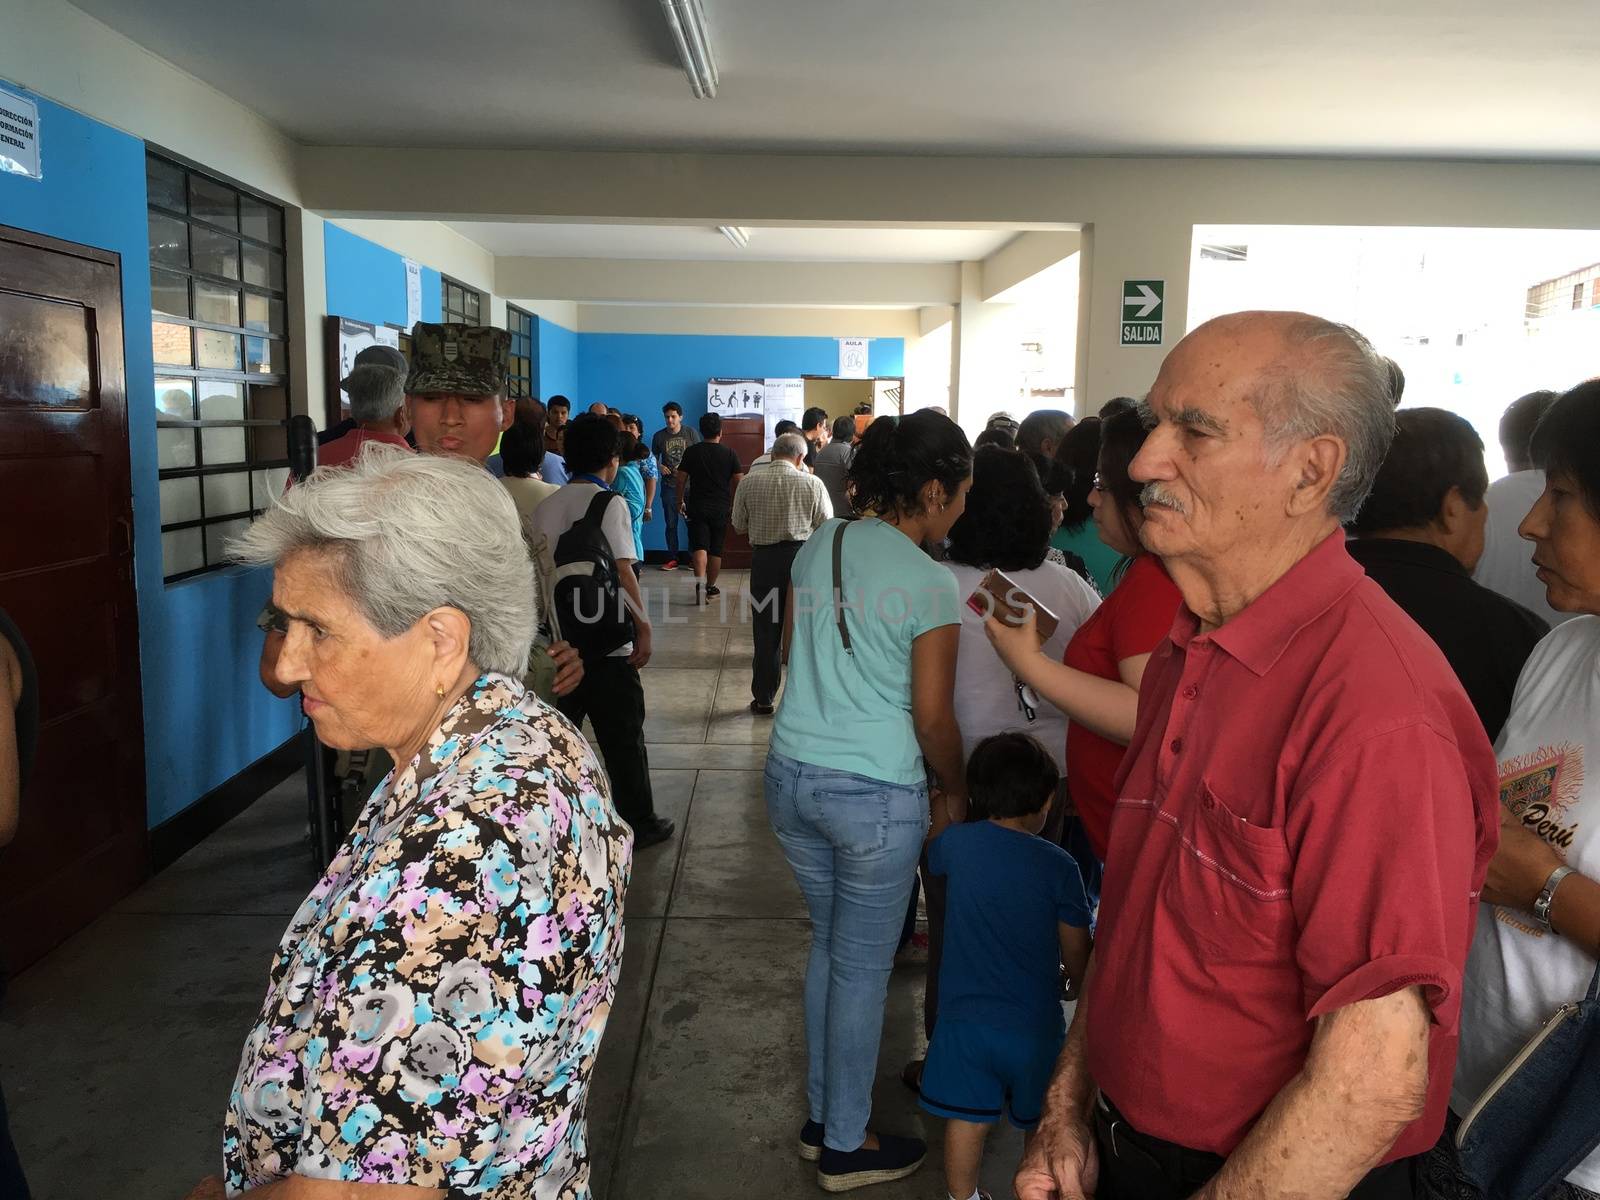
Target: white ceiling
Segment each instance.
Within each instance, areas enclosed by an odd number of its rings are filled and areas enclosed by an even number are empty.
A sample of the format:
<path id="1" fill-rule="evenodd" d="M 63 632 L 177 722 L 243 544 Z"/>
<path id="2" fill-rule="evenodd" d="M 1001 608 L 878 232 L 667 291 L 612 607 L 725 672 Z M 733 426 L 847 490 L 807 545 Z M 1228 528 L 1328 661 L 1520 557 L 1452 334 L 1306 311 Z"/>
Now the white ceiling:
<path id="1" fill-rule="evenodd" d="M 604 225 L 496 222 L 452 222 L 449 226 L 497 256 L 618 259 L 938 263 L 983 260 L 1017 235 L 1014 230 L 781 227 L 746 227 L 750 243 L 739 249 L 714 227 L 673 225 Z"/>
<path id="2" fill-rule="evenodd" d="M 78 6 L 239 100 L 305 143 L 344 144 L 955 153 L 1311 153 L 1580 160 L 1600 158 L 1600 107 L 1592 95 L 1600 32 L 1595 0 L 1558 0 L 1518 6 L 1499 0 L 1360 0 L 1331 6 L 1324 0 L 801 0 L 704 0 L 722 81 L 717 100 L 695 101 L 667 37 L 657 0 L 350 0 L 76 0 Z"/>

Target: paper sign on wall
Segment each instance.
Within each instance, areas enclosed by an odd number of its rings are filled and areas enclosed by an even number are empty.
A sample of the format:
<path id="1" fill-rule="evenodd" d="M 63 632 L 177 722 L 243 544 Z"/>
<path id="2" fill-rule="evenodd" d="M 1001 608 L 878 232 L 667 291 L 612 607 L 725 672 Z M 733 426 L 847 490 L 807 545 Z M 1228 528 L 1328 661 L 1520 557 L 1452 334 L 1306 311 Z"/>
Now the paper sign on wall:
<path id="1" fill-rule="evenodd" d="M 378 326 L 346 318 L 340 318 L 339 337 L 339 379 L 346 377 L 354 368 L 356 354 L 377 343 L 399 349 L 399 332 L 388 326 Z"/>
<path id="2" fill-rule="evenodd" d="M 422 297 L 420 263 L 406 258 L 404 262 L 406 275 L 407 309 L 406 327 L 409 331 L 422 317 Z"/>
<path id="3" fill-rule="evenodd" d="M 776 439 L 776 425 L 783 420 L 791 420 L 798 425 L 804 412 L 804 380 L 799 378 L 764 380 L 765 412 L 765 445 L 769 450 Z"/>
<path id="4" fill-rule="evenodd" d="M 0 172 L 19 174 L 35 179 L 42 179 L 39 144 L 39 126 L 37 105 L 32 101 L 5 90 L 0 90 Z"/>
<path id="5" fill-rule="evenodd" d="M 765 388 L 763 379 L 746 379 L 715 378 L 707 382 L 707 412 L 714 412 L 723 417 L 736 416 L 763 416 L 765 412 Z"/>
<path id="6" fill-rule="evenodd" d="M 838 376 L 844 378 L 858 378 L 863 379 L 868 377 L 868 345 L 870 338 L 839 338 L 839 365 Z"/>

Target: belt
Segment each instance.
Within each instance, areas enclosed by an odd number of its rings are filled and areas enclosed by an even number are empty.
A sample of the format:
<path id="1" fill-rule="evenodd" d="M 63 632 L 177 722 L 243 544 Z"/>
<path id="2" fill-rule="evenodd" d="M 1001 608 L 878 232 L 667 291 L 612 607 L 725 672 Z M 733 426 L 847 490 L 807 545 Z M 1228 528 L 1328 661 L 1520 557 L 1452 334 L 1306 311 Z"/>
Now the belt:
<path id="1" fill-rule="evenodd" d="M 765 543 L 761 543 L 754 546 L 755 549 L 764 549 L 793 546 L 797 547 L 806 544 L 803 540 L 787 539 L 774 542 Z"/>
<path id="2" fill-rule="evenodd" d="M 1094 1105 L 1094 1117 L 1106 1145 L 1114 1157 L 1121 1159 L 1131 1156 L 1154 1162 L 1164 1173 L 1176 1177 L 1192 1176 L 1197 1173 L 1208 1172 L 1212 1175 L 1221 1168 L 1226 1158 L 1209 1152 L 1194 1149 L 1140 1132 L 1130 1124 L 1104 1092 L 1098 1092 Z"/>

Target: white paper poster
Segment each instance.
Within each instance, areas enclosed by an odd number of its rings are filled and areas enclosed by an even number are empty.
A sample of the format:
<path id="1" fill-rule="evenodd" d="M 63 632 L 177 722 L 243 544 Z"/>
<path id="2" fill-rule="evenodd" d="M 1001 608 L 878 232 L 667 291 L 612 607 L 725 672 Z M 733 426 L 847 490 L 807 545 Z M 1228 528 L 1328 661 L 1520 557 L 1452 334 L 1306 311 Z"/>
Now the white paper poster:
<path id="1" fill-rule="evenodd" d="M 839 338 L 839 377 L 864 379 L 868 377 L 868 345 L 870 338 Z"/>
<path id="2" fill-rule="evenodd" d="M 410 259 L 405 259 L 404 264 L 406 273 L 407 309 L 406 327 L 409 331 L 422 317 L 422 296 L 420 264 Z"/>
<path id="3" fill-rule="evenodd" d="M 36 103 L 5 90 L 0 90 L 0 172 L 19 174 L 35 179 L 41 179 L 38 113 Z"/>
<path id="4" fill-rule="evenodd" d="M 720 378 L 709 380 L 707 386 L 707 411 L 726 417 L 735 416 L 760 416 L 765 414 L 765 394 L 764 381 L 757 379 L 732 379 Z"/>
<path id="5" fill-rule="evenodd" d="M 776 438 L 776 427 L 779 422 L 787 419 L 799 424 L 804 410 L 804 380 L 799 378 L 764 380 L 765 402 L 765 424 L 766 448 L 770 449 Z"/>
<path id="6" fill-rule="evenodd" d="M 399 332 L 390 326 L 377 326 L 341 317 L 339 336 L 339 380 L 345 378 L 354 368 L 355 355 L 376 343 L 399 349 Z"/>

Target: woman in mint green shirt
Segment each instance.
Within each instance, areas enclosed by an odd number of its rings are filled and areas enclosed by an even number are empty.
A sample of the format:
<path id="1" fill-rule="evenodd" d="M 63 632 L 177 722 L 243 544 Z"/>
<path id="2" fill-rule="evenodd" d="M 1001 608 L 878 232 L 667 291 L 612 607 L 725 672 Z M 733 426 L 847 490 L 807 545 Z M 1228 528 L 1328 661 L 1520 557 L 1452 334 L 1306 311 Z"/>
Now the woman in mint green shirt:
<path id="1" fill-rule="evenodd" d="M 948 417 L 925 409 L 900 419 L 880 417 L 868 427 L 848 474 L 857 520 L 829 520 L 811 536 L 795 558 L 790 579 L 788 678 L 770 744 L 764 779 L 769 818 L 806 899 L 813 927 L 805 988 L 809 1118 L 800 1134 L 799 1154 L 819 1163 L 819 1183 L 830 1192 L 906 1177 L 919 1167 L 927 1148 L 920 1139 L 872 1133 L 868 1127 L 888 980 L 925 838 L 966 815 L 961 737 L 952 706 L 961 602 L 953 576 L 923 552 L 922 545 L 943 539 L 963 510 L 973 461 L 965 435 Z M 841 606 L 833 606 L 835 549 L 840 560 Z"/>

